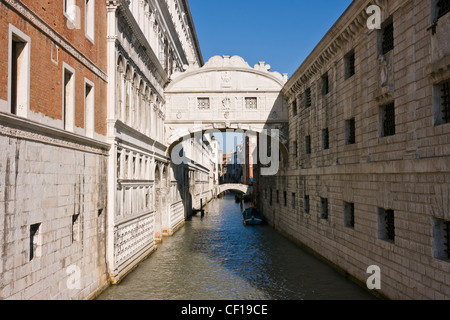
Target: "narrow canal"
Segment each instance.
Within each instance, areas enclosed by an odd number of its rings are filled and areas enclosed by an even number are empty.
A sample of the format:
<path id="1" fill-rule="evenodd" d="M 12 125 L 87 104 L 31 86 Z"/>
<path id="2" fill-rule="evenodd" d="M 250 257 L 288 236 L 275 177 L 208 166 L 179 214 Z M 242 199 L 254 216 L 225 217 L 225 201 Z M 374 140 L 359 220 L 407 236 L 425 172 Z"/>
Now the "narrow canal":
<path id="1" fill-rule="evenodd" d="M 267 225 L 244 227 L 239 203 L 235 203 L 234 196 L 228 195 L 221 199 L 215 200 L 208 204 L 208 214 L 203 217 L 195 216 L 180 230 L 172 237 L 165 239 L 156 252 L 143 262 L 118 285 L 110 287 L 97 298 L 101 300 L 300 300 L 328 300 L 332 299 L 347 300 L 358 300 L 375 299 L 371 294 L 344 277 L 333 269 L 293 244 Z"/>

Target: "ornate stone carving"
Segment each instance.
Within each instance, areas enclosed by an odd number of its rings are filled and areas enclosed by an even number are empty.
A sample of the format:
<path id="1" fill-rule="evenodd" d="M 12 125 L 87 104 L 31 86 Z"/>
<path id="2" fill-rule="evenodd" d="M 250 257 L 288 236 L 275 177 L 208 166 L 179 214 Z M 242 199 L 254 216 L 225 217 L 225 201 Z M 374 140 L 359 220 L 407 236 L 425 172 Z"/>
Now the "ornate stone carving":
<path id="1" fill-rule="evenodd" d="M 228 98 L 226 98 L 222 100 L 222 108 L 225 110 L 230 110 L 231 106 L 231 100 Z"/>
<path id="2" fill-rule="evenodd" d="M 224 72 L 223 72 L 221 76 L 221 81 L 222 79 L 221 85 L 223 88 L 227 88 L 231 87 L 232 76 L 231 73 L 232 72 L 226 71 Z"/>

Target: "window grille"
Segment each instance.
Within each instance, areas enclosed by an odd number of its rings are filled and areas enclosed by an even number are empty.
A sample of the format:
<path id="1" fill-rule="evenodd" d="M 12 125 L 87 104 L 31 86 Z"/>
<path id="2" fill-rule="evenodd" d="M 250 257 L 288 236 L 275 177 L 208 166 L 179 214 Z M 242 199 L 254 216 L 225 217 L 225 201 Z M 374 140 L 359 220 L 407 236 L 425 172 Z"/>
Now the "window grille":
<path id="1" fill-rule="evenodd" d="M 249 109 L 257 109 L 257 98 L 245 98 L 246 108 Z"/>
<path id="2" fill-rule="evenodd" d="M 394 34 L 393 23 L 390 23 L 384 28 L 383 33 L 382 52 L 384 54 L 388 53 L 389 51 L 393 50 L 394 46 Z"/>
<path id="3" fill-rule="evenodd" d="M 329 79 L 328 74 L 329 73 L 325 74 L 322 78 L 323 87 L 322 88 L 322 94 L 325 95 L 329 93 Z"/>
<path id="4" fill-rule="evenodd" d="M 328 219 L 328 199 L 326 198 L 320 198 L 321 202 L 321 219 Z"/>
<path id="5" fill-rule="evenodd" d="M 210 102 L 209 98 L 199 98 L 197 99 L 198 101 L 198 108 L 201 109 L 210 109 Z"/>
<path id="6" fill-rule="evenodd" d="M 346 55 L 346 80 L 355 74 L 355 52 L 353 51 Z"/>
<path id="7" fill-rule="evenodd" d="M 442 107 L 442 120 L 446 123 L 450 123 L 450 80 L 445 81 L 441 86 L 441 91 L 442 97 L 441 95 Z"/>
<path id="8" fill-rule="evenodd" d="M 447 259 L 450 259 L 450 221 L 445 221 L 444 224 L 444 231 L 445 245 L 445 249 L 444 249 Z"/>
<path id="9" fill-rule="evenodd" d="M 328 150 L 329 148 L 329 129 L 327 128 L 323 130 L 323 148 L 324 150 Z"/>
<path id="10" fill-rule="evenodd" d="M 390 136 L 395 135 L 395 108 L 394 103 L 390 103 L 390 104 L 384 106 L 383 111 L 383 136 Z"/>
<path id="11" fill-rule="evenodd" d="M 385 217 L 386 229 L 386 235 L 388 240 L 394 241 L 395 239 L 395 234 L 394 215 L 394 211 L 392 210 L 386 210 L 385 213 L 386 213 Z"/>
<path id="12" fill-rule="evenodd" d="M 306 147 L 305 152 L 306 150 L 306 154 L 311 154 L 311 136 L 306 136 L 305 139 L 305 143 Z"/>
<path id="13" fill-rule="evenodd" d="M 438 10 L 438 19 L 440 18 L 449 12 L 450 12 L 450 0 L 439 0 L 437 4 Z"/>
<path id="14" fill-rule="evenodd" d="M 355 223 L 354 216 L 354 203 L 349 203 L 345 202 L 344 205 L 344 212 L 345 222 L 345 226 L 350 228 L 354 228 Z"/>
<path id="15" fill-rule="evenodd" d="M 304 209 L 305 213 L 309 214 L 310 212 L 310 200 L 309 195 L 305 195 L 304 198 Z"/>
<path id="16" fill-rule="evenodd" d="M 305 95 L 306 95 L 305 102 L 305 107 L 307 108 L 311 107 L 312 103 L 311 93 L 311 89 L 309 87 L 307 90 L 306 88 Z"/>
<path id="17" fill-rule="evenodd" d="M 355 144 L 356 142 L 356 131 L 355 124 L 355 120 L 354 118 L 347 121 L 347 144 Z"/>

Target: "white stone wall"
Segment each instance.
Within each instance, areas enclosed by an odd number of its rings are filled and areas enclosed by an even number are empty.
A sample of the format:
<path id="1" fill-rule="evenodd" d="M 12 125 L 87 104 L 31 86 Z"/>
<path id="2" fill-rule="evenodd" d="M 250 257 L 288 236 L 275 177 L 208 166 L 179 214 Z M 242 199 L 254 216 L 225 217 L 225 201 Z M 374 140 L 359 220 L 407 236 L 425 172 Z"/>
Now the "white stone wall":
<path id="1" fill-rule="evenodd" d="M 31 131 L 2 126 L 0 128 L 0 209 L 0 236 L 2 245 L 0 247 L 0 299 L 87 299 L 108 283 L 105 259 L 106 176 L 107 160 L 105 151 L 100 149 L 92 149 L 81 142 L 69 142 L 65 139 L 42 133 L 42 126 L 37 126 Z M 36 245 L 33 249 L 34 257 L 30 261 L 30 226 L 40 224 Z M 78 216 L 78 224 L 73 222 L 74 216 Z"/>
<path id="2" fill-rule="evenodd" d="M 436 56 L 433 47 L 436 40 L 448 26 L 445 19 L 439 20 L 436 35 L 429 29 L 432 11 L 429 1 L 391 1 L 382 3 L 382 22 L 392 16 L 394 27 L 394 50 L 387 54 L 387 60 L 379 59 L 380 31 L 366 29 L 364 12 L 368 1 L 355 1 L 324 39 L 287 83 L 283 90 L 291 106 L 289 121 L 290 146 L 298 142 L 298 154 L 290 154 L 287 164 L 276 177 L 265 177 L 260 185 L 260 205 L 271 224 L 290 238 L 311 250 L 339 269 L 364 285 L 369 276 L 366 271 L 369 266 L 376 265 L 381 268 L 381 290 L 374 291 L 392 299 L 450 299 L 449 260 L 435 257 L 437 238 L 436 219 L 449 221 L 450 151 L 448 140 L 450 133 L 450 124 L 435 125 L 433 87 L 441 81 L 450 78 L 450 72 L 441 56 Z M 395 136 L 380 137 L 380 107 L 391 101 L 395 102 Z M 379 209 L 394 210 L 395 240 L 386 242 L 381 235 L 383 231 L 379 215 Z M 356 53 L 355 75 L 347 79 L 345 75 L 345 56 L 353 48 Z M 356 144 L 346 144 L 346 120 L 355 118 L 356 130 Z M 354 204 L 354 228 L 345 225 L 345 202 Z M 322 77 L 327 71 L 330 81 L 330 93 L 322 95 Z M 306 109 L 301 98 L 309 86 L 312 94 L 312 105 Z M 328 199 L 328 220 L 321 217 L 321 198 Z M 329 128 L 329 149 L 323 149 L 323 130 Z M 306 155 L 305 136 L 311 136 L 311 153 Z M 293 100 L 297 99 L 297 115 L 292 110 Z M 306 206 L 305 197 L 309 197 L 309 213 L 305 212 Z M 287 204 L 284 205 L 283 193 L 287 192 Z M 295 204 L 291 203 L 291 195 L 295 193 Z M 272 190 L 272 205 L 269 201 Z M 278 190 L 279 202 L 275 199 Z"/>

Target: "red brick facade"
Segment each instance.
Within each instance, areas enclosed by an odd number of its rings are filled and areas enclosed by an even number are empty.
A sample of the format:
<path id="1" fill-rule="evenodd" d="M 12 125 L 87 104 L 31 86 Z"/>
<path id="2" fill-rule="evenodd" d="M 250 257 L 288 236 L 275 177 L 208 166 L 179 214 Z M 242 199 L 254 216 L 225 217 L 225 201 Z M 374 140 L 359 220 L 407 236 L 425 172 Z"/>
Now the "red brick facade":
<path id="1" fill-rule="evenodd" d="M 64 14 L 64 1 L 26 0 L 22 1 L 10 0 L 1 0 L 0 5 L 0 30 L 4 30 L 0 35 L 0 74 L 8 75 L 9 36 L 8 31 L 10 24 L 30 37 L 31 48 L 30 71 L 30 111 L 42 114 L 53 119 L 62 120 L 63 62 L 75 70 L 75 126 L 83 129 L 85 125 L 84 102 L 84 78 L 94 83 L 95 93 L 95 132 L 102 135 L 106 135 L 106 79 L 93 72 L 94 68 L 106 73 L 106 7 L 102 1 L 96 1 L 94 43 L 85 36 L 85 0 L 76 0 L 76 4 L 79 8 L 79 28 L 69 28 L 68 19 Z M 52 60 L 52 50 L 56 57 L 56 52 L 52 37 L 41 29 L 41 25 L 46 25 L 58 35 L 66 40 L 67 45 L 71 48 L 71 52 L 59 45 L 58 56 Z M 8 101 L 8 77 L 2 76 L 0 80 L 0 99 Z M 15 3 L 20 7 L 25 6 L 25 14 L 18 12 Z M 32 20 L 41 21 L 36 25 Z M 37 16 L 31 18 L 27 13 Z M 86 60 L 92 62 L 86 64 Z"/>

